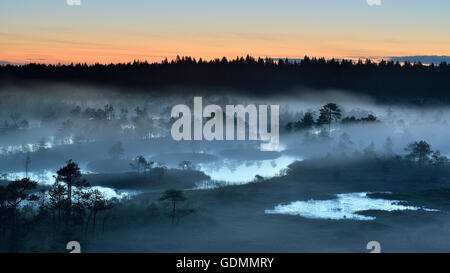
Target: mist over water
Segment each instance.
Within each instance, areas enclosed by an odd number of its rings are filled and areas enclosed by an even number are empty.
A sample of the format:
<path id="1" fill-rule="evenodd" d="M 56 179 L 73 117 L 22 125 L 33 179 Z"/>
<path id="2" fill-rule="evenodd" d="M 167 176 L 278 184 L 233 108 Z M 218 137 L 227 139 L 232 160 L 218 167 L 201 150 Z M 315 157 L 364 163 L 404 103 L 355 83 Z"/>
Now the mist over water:
<path id="1" fill-rule="evenodd" d="M 131 118 L 136 107 L 145 108 L 149 116 L 153 119 L 153 127 L 161 127 L 159 119 L 166 120 L 170 119 L 170 109 L 177 104 L 193 105 L 193 95 L 178 96 L 172 99 L 140 94 L 128 95 L 109 90 L 84 87 L 62 86 L 57 87 L 52 86 L 28 90 L 0 90 L 2 97 L 0 116 L 3 126 L 5 121 L 11 124 L 11 114 L 20 113 L 19 122 L 25 118 L 29 124 L 27 133 L 2 135 L 1 147 L 36 143 L 43 137 L 52 138 L 57 133 L 62 121 L 72 118 L 69 112 L 79 105 L 82 110 L 89 108 L 102 108 L 108 104 L 113 106 L 116 116 L 120 115 L 120 109 L 128 109 L 127 116 Z M 364 140 L 377 142 L 382 141 L 388 136 L 395 137 L 405 141 L 416 137 L 431 138 L 436 141 L 435 146 L 445 145 L 442 140 L 449 135 L 447 127 L 450 116 L 450 108 L 446 106 L 410 106 L 400 104 L 384 105 L 378 103 L 366 96 L 356 95 L 340 91 L 311 91 L 306 94 L 304 90 L 300 95 L 290 99 L 277 98 L 263 99 L 259 98 L 214 96 L 204 97 L 204 106 L 213 103 L 223 106 L 227 104 L 269 104 L 280 104 L 280 126 L 284 125 L 288 120 L 294 120 L 301 117 L 306 111 L 312 111 L 317 119 L 319 108 L 325 104 L 331 102 L 337 103 L 342 111 L 342 116 L 354 116 L 358 118 L 372 114 L 383 123 L 377 126 L 365 126 L 365 130 L 348 128 L 343 131 L 341 127 L 333 135 L 348 131 L 357 141 Z M 121 137 L 120 131 L 113 135 L 99 129 L 94 135 L 100 139 Z M 50 89 L 50 95 L 43 97 L 39 93 Z M 57 90 L 69 89 L 74 91 L 62 94 Z M 121 124 L 122 128 L 133 125 L 129 122 Z M 151 133 L 156 134 L 158 130 L 153 129 Z M 375 130 L 379 134 L 372 134 Z M 83 123 L 78 127 L 83 128 Z"/>
<path id="2" fill-rule="evenodd" d="M 325 200 L 319 200 L 297 201 L 286 204 L 280 204 L 274 207 L 273 209 L 264 211 L 267 214 L 275 214 L 296 215 L 313 219 L 349 220 L 355 220 L 368 221 L 377 219 L 373 216 L 366 216 L 361 214 L 370 210 L 385 211 L 422 210 L 432 212 L 436 212 L 437 210 L 414 206 L 403 205 L 400 200 L 388 200 L 377 198 L 371 198 L 367 196 L 367 193 L 363 192 L 361 193 L 353 193 L 337 194 L 335 199 Z"/>
<path id="3" fill-rule="evenodd" d="M 263 177 L 269 178 L 279 174 L 292 163 L 297 160 L 301 160 L 302 158 L 285 155 L 283 155 L 278 158 L 271 160 L 250 160 L 242 162 L 238 161 L 226 161 L 222 162 L 221 166 L 214 167 L 207 165 L 203 165 L 199 168 L 214 180 L 223 181 L 232 184 L 244 184 L 254 180 L 256 175 L 259 175 Z"/>
<path id="4" fill-rule="evenodd" d="M 24 160 L 26 153 L 30 153 L 29 177 L 47 185 L 53 182 L 54 171 L 70 159 L 77 161 L 83 168 L 83 173 L 99 173 L 98 169 L 92 169 L 93 163 L 111 159 L 110 148 L 119 140 L 123 145 L 123 152 L 120 156 L 121 168 L 100 169 L 100 172 L 134 172 L 128 165 L 138 154 L 167 168 L 178 168 L 181 161 L 190 161 L 195 169 L 201 171 L 210 177 L 211 181 L 219 181 L 234 185 L 254 182 L 256 175 L 265 179 L 283 174 L 290 164 L 298 160 L 327 156 L 331 155 L 346 160 L 368 151 L 382 155 L 388 153 L 404 154 L 404 149 L 411 141 L 424 140 L 431 144 L 433 150 L 438 150 L 445 155 L 450 154 L 450 128 L 448 124 L 450 117 L 450 108 L 446 106 L 423 107 L 398 104 L 387 105 L 378 103 L 366 96 L 356 95 L 340 91 L 301 91 L 298 96 L 286 98 L 272 98 L 205 96 L 203 105 L 216 104 L 223 107 L 228 104 L 280 105 L 280 143 L 278 151 L 262 152 L 258 150 L 259 141 L 173 141 L 170 135 L 170 109 L 177 104 L 193 105 L 193 95 L 176 96 L 170 99 L 140 93 L 131 95 L 112 90 L 62 85 L 58 86 L 39 86 L 29 89 L 12 88 L 0 91 L 2 95 L 0 118 L 0 150 L 1 173 L 8 174 L 7 179 L 25 177 Z M 321 106 L 330 102 L 336 103 L 342 111 L 342 118 L 352 116 L 358 119 L 373 114 L 379 122 L 344 125 L 333 122 L 328 136 L 322 137 L 320 128 L 289 132 L 285 131 L 286 123 L 300 120 L 306 112 L 311 112 L 317 120 Z M 112 106 L 111 112 L 100 112 L 108 106 Z M 385 147 L 388 137 L 391 143 L 391 147 Z M 52 95 L 40 96 L 45 91 Z"/>
<path id="5" fill-rule="evenodd" d="M 208 96 L 204 98 L 204 105 L 214 103 L 223 106 L 227 104 L 258 104 L 280 105 L 280 148 L 276 155 L 267 158 L 268 154 L 252 152 L 241 152 L 242 149 L 253 151 L 258 143 L 250 141 L 236 141 L 231 143 L 223 141 L 173 141 L 170 137 L 170 110 L 172 106 L 181 103 L 192 105 L 193 96 L 187 95 L 170 100 L 151 95 L 135 94 L 131 96 L 111 90 L 88 87 L 59 86 L 41 87 L 31 90 L 1 90 L 3 98 L 0 113 L 0 123 L 4 124 L 0 138 L 0 155 L 6 164 L 2 164 L 2 172 L 23 172 L 22 161 L 24 151 L 31 151 L 34 162 L 29 166 L 33 171 L 40 172 L 50 169 L 55 169 L 63 164 L 64 160 L 73 159 L 85 165 L 92 161 L 110 158 L 108 152 L 109 146 L 116 141 L 121 141 L 124 146 L 123 159 L 130 160 L 139 155 L 151 158 L 170 167 L 175 167 L 183 160 L 189 160 L 214 180 L 236 183 L 245 183 L 254 179 L 255 175 L 270 177 L 278 174 L 295 160 L 331 155 L 349 158 L 356 153 L 361 153 L 368 148 L 379 154 L 390 152 L 402 154 L 408 143 L 419 140 L 425 140 L 444 155 L 450 154 L 450 130 L 448 124 L 450 117 L 450 108 L 446 106 L 427 107 L 409 106 L 400 104 L 386 105 L 380 104 L 365 96 L 358 96 L 340 91 L 303 91 L 295 98 L 274 98 L 266 99 L 246 97 L 221 97 Z M 336 123 L 331 124 L 331 132 L 329 138 L 321 138 L 320 133 L 317 129 L 287 133 L 284 128 L 288 122 L 297 121 L 307 112 L 312 112 L 317 119 L 320 107 L 329 102 L 337 103 L 342 111 L 342 117 L 354 116 L 359 119 L 370 114 L 375 116 L 379 122 L 368 124 L 343 125 Z M 106 125 L 94 119 L 87 117 L 74 116 L 73 111 L 78 105 L 83 112 L 86 108 L 103 109 L 106 105 L 112 105 L 114 109 L 112 114 L 118 121 L 113 125 Z M 146 120 L 144 124 L 136 125 L 136 109 L 145 109 Z M 26 129 L 6 130 L 14 123 L 20 123 L 23 119 L 29 123 Z M 52 163 L 50 157 L 55 153 L 59 156 L 64 155 L 64 159 Z M 388 137 L 392 143 L 391 150 L 387 151 L 385 144 Z M 52 95 L 43 97 L 38 94 L 48 89 Z M 42 155 L 49 164 L 36 164 Z M 195 159 L 201 154 L 210 155 L 211 159 Z M 75 92 L 60 94 L 61 89 L 70 89 Z M 160 145 L 151 141 L 153 138 L 168 144 Z M 70 127 L 63 133 L 64 124 L 68 120 Z M 170 159 L 170 154 L 183 153 Z M 19 117 L 12 121 L 13 113 Z"/>
<path id="6" fill-rule="evenodd" d="M 280 105 L 279 147 L 276 151 L 265 152 L 260 150 L 260 141 L 174 141 L 169 132 L 174 121 L 169 117 L 173 105 L 183 104 L 193 107 L 194 93 L 161 96 L 141 92 L 129 94 L 119 90 L 89 87 L 63 86 L 36 86 L 27 90 L 21 89 L 0 90 L 3 98 L 0 102 L 0 181 L 2 186 L 11 181 L 27 177 L 38 182 L 40 189 L 48 190 L 55 180 L 56 172 L 71 159 L 79 165 L 83 177 L 108 200 L 120 199 L 121 204 L 114 211 L 116 223 L 96 247 L 106 250 L 119 235 L 121 248 L 136 252 L 136 246 L 126 243 L 134 236 L 143 236 L 138 246 L 155 251 L 172 251 L 174 247 L 157 240 L 166 236 L 173 237 L 165 228 L 164 223 L 168 224 L 167 207 L 160 199 L 167 189 L 181 190 L 189 199 L 179 207 L 183 211 L 197 211 L 192 215 L 178 218 L 182 231 L 175 230 L 176 236 L 192 237 L 191 230 L 203 230 L 206 238 L 217 240 L 217 234 L 246 234 L 274 246 L 277 237 L 267 236 L 282 227 L 286 232 L 277 236 L 288 242 L 302 230 L 312 239 L 317 232 L 325 232 L 330 239 L 353 223 L 357 225 L 371 223 L 389 226 L 397 220 L 399 211 L 405 217 L 418 214 L 421 220 L 431 218 L 446 226 L 446 209 L 443 203 L 426 203 L 426 195 L 415 196 L 412 192 L 444 185 L 438 171 L 419 179 L 411 173 L 417 169 L 395 160 L 395 156 L 404 157 L 408 152 L 404 149 L 412 142 L 423 140 L 430 144 L 433 151 L 439 150 L 442 155 L 450 155 L 450 107 L 446 105 L 420 106 L 398 102 L 389 104 L 377 102 L 369 97 L 333 90 L 298 90 L 298 96 L 280 97 L 223 96 L 203 95 L 203 105 L 216 104 L 225 109 L 225 105 Z M 307 112 L 312 113 L 313 119 L 318 120 L 321 108 L 327 103 L 336 103 L 341 111 L 341 119 L 328 126 L 315 125 L 306 129 L 289 129 L 288 124 L 299 122 Z M 342 123 L 343 118 L 364 119 L 370 115 L 377 117 L 375 122 Z M 369 196 L 369 192 L 392 191 L 393 198 Z M 318 230 L 313 222 L 332 220 L 330 226 Z M 228 245 L 230 237 L 225 236 L 221 246 Z M 191 242 L 184 244 L 194 249 L 199 244 Z M 149 166 L 138 165 L 141 156 Z M 444 228 L 435 232 L 441 236 L 447 234 Z M 142 231 L 129 224 L 131 218 Z M 100 217 L 110 217 L 109 212 L 103 212 Z M 158 247 L 148 243 L 158 242 Z M 437 196 L 446 195 L 438 191 Z"/>
<path id="7" fill-rule="evenodd" d="M 7 173 L 3 174 L 2 179 L 11 181 L 16 180 L 27 178 L 37 182 L 39 186 L 50 186 L 55 182 L 56 172 L 55 170 L 43 170 L 39 171 L 33 172 L 28 172 L 28 174 L 24 172 L 15 172 Z M 91 189 L 100 191 L 107 199 L 116 198 L 121 199 L 138 193 L 138 191 L 128 190 L 124 190 L 120 191 L 112 188 L 99 186 L 92 186 Z M 81 170 L 81 173 L 85 175 L 88 174 L 92 174 L 92 172 L 88 171 Z"/>

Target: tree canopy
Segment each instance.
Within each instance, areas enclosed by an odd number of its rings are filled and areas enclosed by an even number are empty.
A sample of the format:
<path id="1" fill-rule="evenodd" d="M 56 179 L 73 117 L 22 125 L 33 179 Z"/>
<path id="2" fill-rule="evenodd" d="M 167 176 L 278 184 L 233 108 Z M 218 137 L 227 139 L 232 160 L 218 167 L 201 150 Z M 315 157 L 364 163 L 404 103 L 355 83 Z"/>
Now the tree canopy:
<path id="1" fill-rule="evenodd" d="M 228 93 L 234 91 L 240 93 L 244 92 L 249 95 L 270 96 L 297 91 L 302 87 L 313 89 L 340 89 L 373 96 L 382 100 L 407 99 L 411 102 L 422 103 L 421 99 L 426 98 L 443 99 L 448 101 L 450 97 L 447 91 L 450 72 L 450 65 L 444 62 L 439 64 L 426 65 L 419 63 L 384 61 L 377 63 L 370 60 L 355 61 L 305 57 L 299 62 L 286 59 L 257 58 L 246 56 L 233 59 L 219 58 L 207 61 L 190 57 L 178 57 L 171 61 L 166 60 L 155 63 L 144 61 L 114 64 L 70 64 L 48 65 L 43 64 L 9 65 L 0 66 L 0 85 L 25 84 L 35 81 L 57 83 L 91 84 L 105 86 L 127 87 L 127 92 L 160 92 L 160 88 L 170 88 L 170 92 L 187 92 L 172 88 L 176 86 L 213 88 L 216 95 L 221 90 Z"/>

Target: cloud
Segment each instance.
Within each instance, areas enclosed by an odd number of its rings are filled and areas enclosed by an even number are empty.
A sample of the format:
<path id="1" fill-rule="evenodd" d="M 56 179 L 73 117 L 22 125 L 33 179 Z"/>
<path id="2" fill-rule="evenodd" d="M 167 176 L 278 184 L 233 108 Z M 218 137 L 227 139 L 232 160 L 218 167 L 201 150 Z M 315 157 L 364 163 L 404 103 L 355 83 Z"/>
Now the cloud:
<path id="1" fill-rule="evenodd" d="M 381 0 L 366 0 L 368 5 L 371 6 L 381 6 L 382 2 L 381 4 Z"/>
<path id="2" fill-rule="evenodd" d="M 81 0 L 66 0 L 67 5 L 72 6 L 80 6 L 81 4 Z"/>

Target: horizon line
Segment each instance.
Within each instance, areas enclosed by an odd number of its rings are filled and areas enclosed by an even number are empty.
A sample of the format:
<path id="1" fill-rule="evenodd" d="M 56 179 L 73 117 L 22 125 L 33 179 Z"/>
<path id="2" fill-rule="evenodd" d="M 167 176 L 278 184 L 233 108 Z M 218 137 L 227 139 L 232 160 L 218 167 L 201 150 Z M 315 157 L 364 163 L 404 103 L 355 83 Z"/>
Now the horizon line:
<path id="1" fill-rule="evenodd" d="M 226 58 L 228 61 L 243 58 L 245 59 L 249 57 L 255 59 L 266 59 L 278 61 L 281 60 L 296 60 L 300 61 L 307 57 L 311 59 L 323 59 L 327 60 L 352 61 L 352 62 L 361 60 L 362 61 L 369 60 L 376 63 L 383 61 L 395 61 L 392 59 L 405 58 L 450 58 L 450 55 L 439 55 L 435 54 L 431 55 L 415 55 L 393 56 L 356 56 L 334 57 L 314 56 L 304 55 L 303 57 L 297 56 L 275 57 L 263 56 L 253 56 L 249 54 L 239 56 L 231 57 L 224 56 L 208 58 L 200 57 L 195 57 L 187 55 L 178 55 L 169 59 L 169 57 L 161 57 L 161 59 L 157 61 L 150 61 L 147 59 L 139 59 L 139 58 L 124 62 L 73 62 L 75 61 L 67 62 L 51 62 L 47 63 L 43 62 L 37 62 L 32 61 L 28 62 L 12 62 L 5 60 L 0 60 L 0 66 L 23 66 L 32 64 L 35 65 L 53 65 L 57 66 L 72 65 L 119 65 L 135 63 L 161 64 L 166 61 L 170 62 L 175 61 L 179 58 L 181 59 L 186 58 L 190 58 L 198 62 L 200 60 L 209 62 Z M 46 59 L 39 59 L 42 61 Z M 396 61 L 402 63 L 402 62 L 403 61 Z"/>

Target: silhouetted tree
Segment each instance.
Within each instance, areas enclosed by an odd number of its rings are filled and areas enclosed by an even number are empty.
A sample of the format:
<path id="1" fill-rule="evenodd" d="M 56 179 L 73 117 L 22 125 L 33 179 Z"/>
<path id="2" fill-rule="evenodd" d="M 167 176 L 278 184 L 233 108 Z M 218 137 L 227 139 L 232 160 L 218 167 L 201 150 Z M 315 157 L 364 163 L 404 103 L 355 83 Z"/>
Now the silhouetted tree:
<path id="1" fill-rule="evenodd" d="M 338 121 L 341 117 L 341 111 L 337 105 L 338 104 L 332 103 L 328 103 L 330 104 L 324 105 L 320 110 L 319 109 L 320 113 L 317 123 L 320 125 L 324 124 L 328 125 L 329 132 L 331 133 L 331 123 L 334 121 Z"/>
<path id="2" fill-rule="evenodd" d="M 285 130 L 289 132 L 291 132 L 294 127 L 294 123 L 292 122 L 288 122 L 285 126 Z"/>
<path id="3" fill-rule="evenodd" d="M 370 114 L 366 117 L 361 118 L 361 121 L 366 122 L 373 122 L 377 121 L 376 117 L 374 115 Z"/>
<path id="4" fill-rule="evenodd" d="M 190 170 L 194 169 L 194 165 L 189 161 L 185 160 L 179 163 L 179 167 L 184 170 Z"/>
<path id="5" fill-rule="evenodd" d="M 184 194 L 183 191 L 174 189 L 168 189 L 170 190 L 166 190 L 160 198 L 160 201 L 166 201 L 166 200 L 170 202 L 172 206 L 171 215 L 170 213 L 172 225 L 173 224 L 176 216 L 177 203 L 186 201 L 187 199 Z"/>
<path id="6" fill-rule="evenodd" d="M 58 170 L 57 173 L 56 181 L 65 183 L 67 186 L 67 192 L 68 210 L 68 214 L 70 218 L 70 214 L 72 202 L 72 187 L 75 183 L 80 184 L 86 183 L 85 179 L 80 181 L 81 175 L 80 169 L 76 163 L 71 160 L 69 160 L 66 165 Z"/>
<path id="7" fill-rule="evenodd" d="M 353 116 L 343 118 L 341 121 L 342 124 L 346 124 L 363 123 L 367 123 L 378 122 L 377 118 L 374 116 L 370 114 L 366 117 L 365 117 L 358 119 Z"/>
<path id="8" fill-rule="evenodd" d="M 155 163 L 154 161 L 148 161 L 146 160 L 143 165 L 144 167 L 144 174 L 151 171 Z"/>
<path id="9" fill-rule="evenodd" d="M 69 143 L 73 130 L 74 126 L 73 122 L 71 120 L 67 120 L 63 122 L 57 133 L 57 137 L 61 143 L 66 144 L 64 143 Z"/>
<path id="10" fill-rule="evenodd" d="M 104 110 L 106 119 L 109 120 L 113 120 L 114 118 L 114 109 L 112 105 L 108 104 L 104 106 Z"/>
<path id="11" fill-rule="evenodd" d="M 264 179 L 265 178 L 260 175 L 255 175 L 254 181 L 257 182 L 262 182 Z"/>
<path id="12" fill-rule="evenodd" d="M 430 146 L 427 142 L 422 140 L 422 141 L 410 143 L 404 150 L 409 152 L 409 154 L 405 157 L 410 160 L 417 161 L 421 166 L 429 161 L 429 157 L 432 153 L 431 147 Z"/>
<path id="13" fill-rule="evenodd" d="M 19 128 L 22 129 L 28 129 L 29 127 L 29 123 L 28 121 L 24 119 L 24 120 L 21 121 L 19 125 Z"/>
<path id="14" fill-rule="evenodd" d="M 447 165 L 449 161 L 447 157 L 442 155 L 441 154 L 439 150 L 435 150 L 437 151 L 434 151 L 431 157 L 432 161 L 432 164 L 436 166 L 443 166 Z"/>
<path id="15" fill-rule="evenodd" d="M 303 116 L 301 120 L 295 123 L 295 128 L 300 130 L 303 129 L 310 129 L 312 128 L 314 124 L 314 120 L 313 113 L 309 112 L 306 112 L 304 116 Z"/>
<path id="16" fill-rule="evenodd" d="M 72 118 L 80 118 L 81 114 L 81 108 L 80 106 L 76 106 L 75 108 L 70 111 L 70 116 L 71 114 Z"/>
<path id="17" fill-rule="evenodd" d="M 368 145 L 370 146 L 365 147 L 363 151 L 364 155 L 364 156 L 369 157 L 375 157 L 376 155 L 375 149 L 375 145 L 374 145 L 373 141 Z"/>
<path id="18" fill-rule="evenodd" d="M 11 113 L 10 116 L 11 121 L 12 119 L 13 124 L 13 128 L 19 128 L 19 126 L 18 122 L 21 116 L 21 114 L 19 113 Z"/>
<path id="19" fill-rule="evenodd" d="M 130 167 L 133 169 L 137 170 L 138 174 L 139 174 L 141 170 L 144 170 L 145 173 L 145 169 L 148 163 L 144 156 L 137 156 L 131 164 L 130 162 Z"/>
<path id="20" fill-rule="evenodd" d="M 30 194 L 30 191 L 37 187 L 37 182 L 31 180 L 26 178 L 20 180 L 16 180 L 9 183 L 4 190 L 3 197 L 6 202 L 6 207 L 11 213 L 11 252 L 17 252 L 18 246 L 18 221 L 17 221 L 19 205 L 26 200 L 35 200 L 35 196 Z"/>
<path id="21" fill-rule="evenodd" d="M 58 226 L 58 228 L 62 220 L 62 213 L 67 203 L 67 196 L 66 198 L 67 192 L 66 187 L 56 180 L 55 182 L 49 190 L 48 192 L 49 198 L 49 206 L 52 211 L 56 213 L 55 219 L 56 217 L 57 221 L 56 222 Z"/>
<path id="22" fill-rule="evenodd" d="M 99 190 L 95 189 L 96 190 L 90 190 L 86 193 L 88 197 L 87 206 L 90 212 L 88 218 L 88 220 L 86 224 L 86 230 L 87 232 L 89 225 L 91 217 L 92 219 L 92 232 L 95 232 L 97 216 L 98 212 L 112 208 L 112 204 L 106 200 L 104 196 Z"/>
<path id="23" fill-rule="evenodd" d="M 6 235 L 8 224 L 8 216 L 7 199 L 6 190 L 4 186 L 0 186 L 0 226 L 1 230 L 0 245 L 0 251 L 2 248 L 1 246 L 5 245 L 4 243 L 6 240 Z"/>

